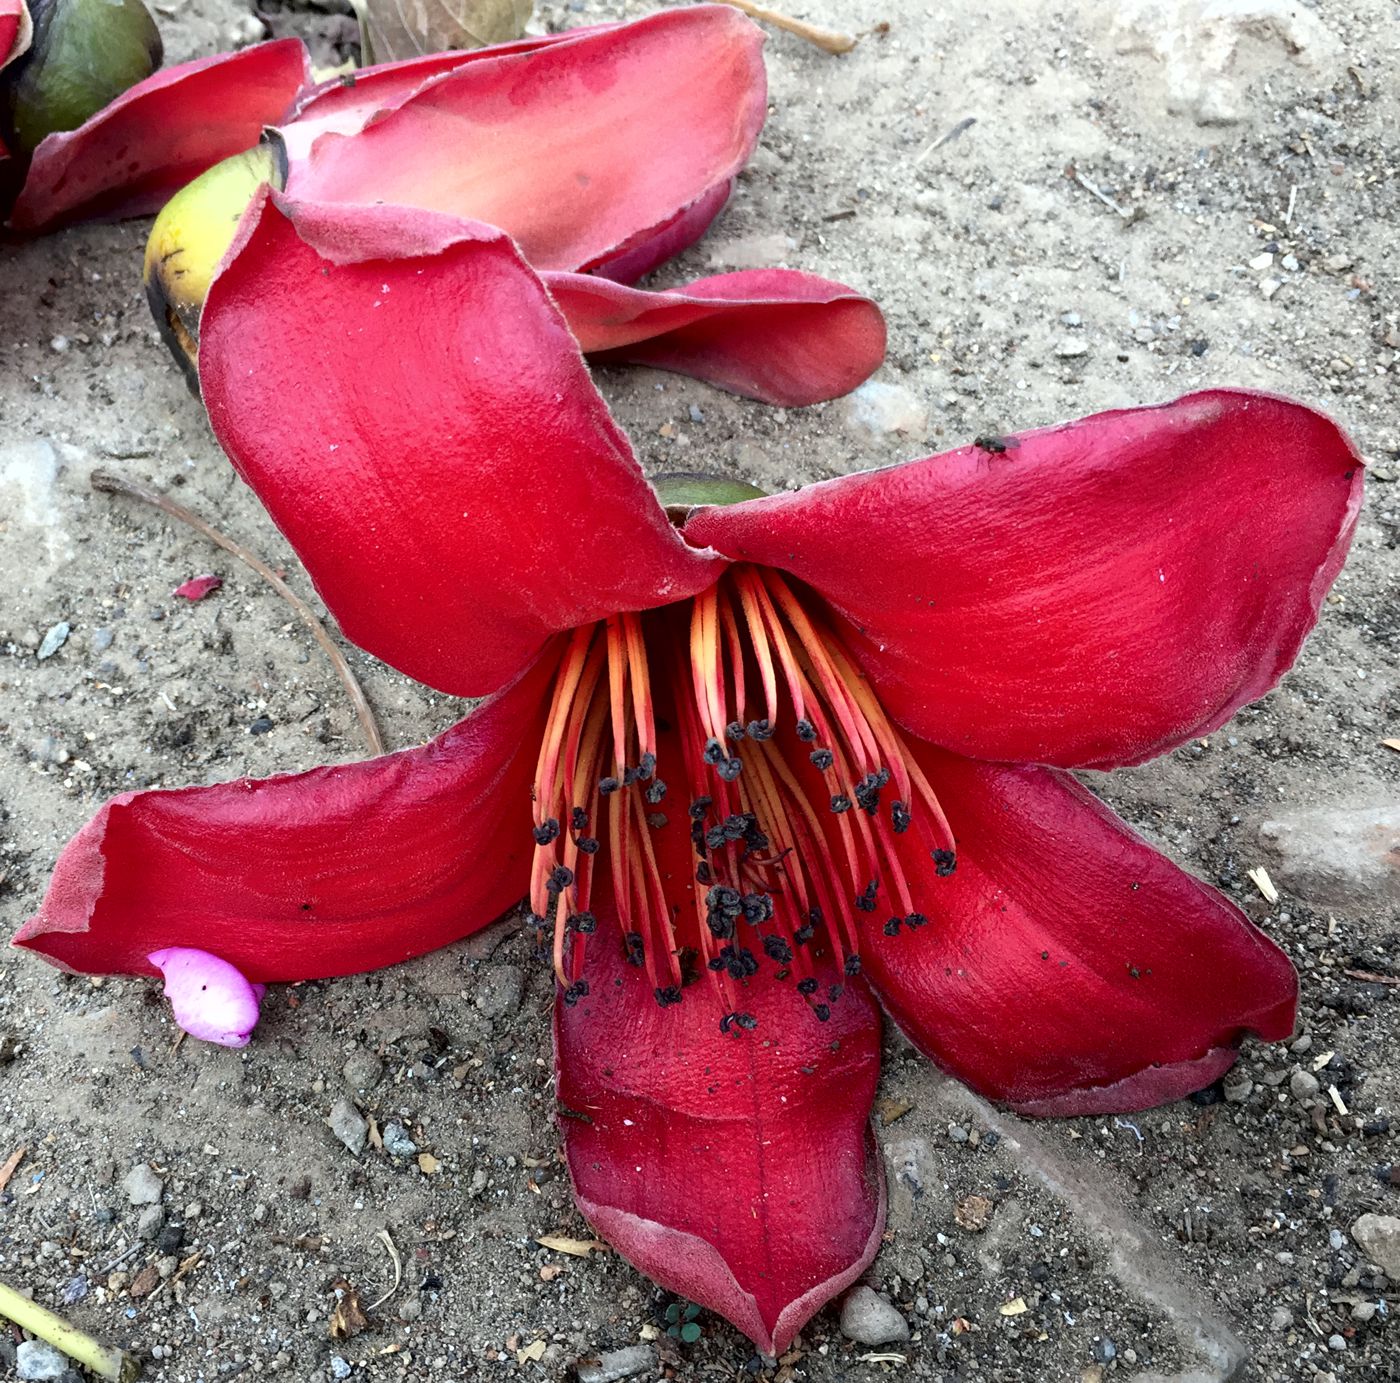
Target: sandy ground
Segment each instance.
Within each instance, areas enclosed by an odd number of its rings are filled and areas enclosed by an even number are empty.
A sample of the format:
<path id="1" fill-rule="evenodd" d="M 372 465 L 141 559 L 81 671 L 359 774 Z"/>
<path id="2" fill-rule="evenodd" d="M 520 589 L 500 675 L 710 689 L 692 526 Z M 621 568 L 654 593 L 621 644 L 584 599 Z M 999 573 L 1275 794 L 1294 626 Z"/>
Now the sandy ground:
<path id="1" fill-rule="evenodd" d="M 892 1190 L 889 1240 L 868 1276 L 910 1322 L 912 1341 L 876 1352 L 842 1337 L 834 1310 L 819 1315 L 779 1367 L 783 1378 L 1075 1379 L 1400 1379 L 1399 1284 L 1380 1275 L 1348 1233 L 1361 1213 L 1400 1213 L 1395 1133 L 1400 894 L 1382 859 L 1400 783 L 1400 690 L 1395 546 L 1400 538 L 1396 139 L 1400 14 L 1390 2 L 931 6 L 924 0 L 807 0 L 804 17 L 866 35 L 840 59 L 778 34 L 768 44 L 773 109 L 759 153 L 711 235 L 660 280 L 783 261 L 872 291 L 891 322 L 890 360 L 861 399 L 783 414 L 654 372 L 608 372 L 601 382 L 651 470 L 711 468 L 782 487 L 1028 425 L 1224 383 L 1280 389 L 1329 409 L 1351 429 L 1374 471 L 1352 558 L 1300 663 L 1281 688 L 1208 741 L 1091 785 L 1176 859 L 1224 888 L 1295 958 L 1303 978 L 1299 1034 L 1291 1046 L 1249 1049 L 1233 1082 L 1142 1117 L 1023 1125 L 946 1084 L 891 1035 L 877 1123 Z M 246 1052 L 181 1044 L 152 985 L 68 978 L 17 952 L 0 956 L 0 1159 L 27 1150 L 0 1201 L 0 1276 L 147 1357 L 146 1378 L 186 1382 L 278 1373 L 296 1379 L 558 1378 L 601 1351 L 651 1341 L 645 1376 L 728 1379 L 764 1369 L 745 1339 L 709 1315 L 694 1347 L 657 1339 L 667 1300 L 611 1253 L 570 1259 L 533 1242 L 541 1233 L 579 1234 L 551 1120 L 548 973 L 512 922 L 387 974 L 275 990 Z M 82 228 L 0 253 L 0 921 L 10 931 L 34 908 L 60 845 L 111 791 L 301 768 L 361 753 L 354 721 L 324 659 L 278 598 L 198 538 L 86 483 L 99 464 L 155 482 L 307 581 L 213 444 L 199 408 L 159 347 L 137 285 L 143 225 Z M 351 650 L 393 746 L 422 741 L 463 711 Z M 158 6 L 172 62 L 262 32 L 233 0 Z M 345 1150 L 325 1121 L 345 1094 L 437 1160 Z M 328 1335 L 337 1281 L 375 1300 L 396 1280 L 384 1234 L 402 1260 L 402 1281 L 353 1340 Z M 551 28 L 643 13 L 645 4 L 574 2 L 541 10 Z M 278 13 L 273 22 L 333 42 L 348 33 L 343 15 Z M 197 606 L 170 598 L 175 584 L 213 569 L 227 584 Z M 985 1231 L 960 1228 L 954 1203 L 975 1192 L 995 1205 Z M 148 1162 L 158 1182 L 159 1210 L 133 1202 L 124 1179 Z M 1279 835 L 1260 826 L 1312 809 L 1338 814 Z M 1283 893 L 1270 907 L 1245 875 L 1262 863 Z M 68 640 L 41 661 L 40 641 L 62 621 Z M 1366 862 L 1365 809 L 1383 823 Z"/>

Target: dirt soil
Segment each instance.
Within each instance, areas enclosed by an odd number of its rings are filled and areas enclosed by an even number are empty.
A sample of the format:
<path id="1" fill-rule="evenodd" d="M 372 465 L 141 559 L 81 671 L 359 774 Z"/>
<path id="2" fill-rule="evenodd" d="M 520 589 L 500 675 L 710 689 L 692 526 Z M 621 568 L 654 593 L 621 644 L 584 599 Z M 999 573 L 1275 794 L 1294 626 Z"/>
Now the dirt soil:
<path id="1" fill-rule="evenodd" d="M 1355 816 L 1287 859 L 1260 826 L 1314 807 L 1395 813 L 1400 783 L 1400 641 L 1395 552 L 1400 532 L 1400 332 L 1397 264 L 1400 13 L 1390 0 L 951 5 L 920 0 L 805 0 L 803 17 L 863 35 L 842 58 L 776 33 L 767 46 L 773 109 L 758 153 L 712 233 L 657 282 L 773 262 L 806 267 L 871 291 L 889 314 L 890 360 L 860 397 L 801 412 L 774 411 L 659 372 L 607 371 L 600 380 L 650 470 L 715 469 L 781 488 L 1018 428 L 1225 383 L 1284 390 L 1333 412 L 1354 434 L 1373 475 L 1351 559 L 1296 670 L 1221 732 L 1148 766 L 1090 784 L 1175 859 L 1226 890 L 1296 960 L 1303 982 L 1294 1042 L 1246 1049 L 1238 1074 L 1192 1100 L 1132 1118 L 1023 1124 L 965 1095 L 890 1034 L 877 1125 L 892 1190 L 888 1242 L 867 1277 L 909 1321 L 911 1341 L 874 1349 L 847 1340 L 828 1308 L 777 1367 L 783 1379 L 1159 1379 L 1400 1379 L 1400 1294 L 1349 1234 L 1360 1214 L 1400 1214 L 1400 925 L 1396 874 L 1352 868 Z M 730 1379 L 773 1369 L 728 1325 L 706 1314 L 694 1346 L 665 1338 L 665 1297 L 610 1252 L 579 1259 L 538 1246 L 536 1235 L 587 1235 L 571 1205 L 553 1123 L 549 1029 L 552 980 L 513 918 L 481 936 L 388 973 L 274 989 L 246 1051 L 181 1043 L 154 984 L 67 977 L 16 951 L 0 958 L 0 1159 L 25 1151 L 0 1199 L 0 1277 L 145 1358 L 147 1379 L 557 1379 L 604 1351 L 643 1343 L 643 1378 Z M 152 482 L 241 537 L 311 591 L 289 550 L 228 466 L 154 332 L 138 283 L 145 224 L 84 227 L 0 252 L 0 922 L 11 932 L 36 905 L 59 848 L 108 793 L 296 769 L 362 754 L 355 721 L 324 657 L 277 596 L 202 540 L 130 501 L 91 492 L 87 476 L 100 465 Z M 351 650 L 393 747 L 423 741 L 464 711 Z M 232 0 L 157 4 L 171 62 L 262 35 L 265 25 Z M 333 4 L 268 16 L 331 58 L 352 30 Z M 393 1146 L 352 1155 L 326 1124 L 337 1098 L 350 1096 Z M 543 4 L 536 22 L 554 28 L 640 15 L 647 3 Z M 371 1322 L 351 1339 L 330 1336 L 337 1282 L 358 1290 Z M 171 597 L 173 586 L 212 570 L 225 586 L 197 605 Z M 145 1163 L 159 1207 L 134 1202 L 127 1176 Z M 1267 903 L 1246 871 L 1272 869 L 1282 897 Z M 991 1202 L 985 1229 L 962 1203 L 972 1193 Z"/>

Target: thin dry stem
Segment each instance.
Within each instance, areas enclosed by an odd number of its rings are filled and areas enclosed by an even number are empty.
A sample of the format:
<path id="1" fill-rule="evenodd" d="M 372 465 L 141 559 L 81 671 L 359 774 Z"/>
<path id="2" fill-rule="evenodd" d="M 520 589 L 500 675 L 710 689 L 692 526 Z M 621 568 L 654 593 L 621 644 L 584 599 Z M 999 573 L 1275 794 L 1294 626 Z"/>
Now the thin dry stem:
<path id="1" fill-rule="evenodd" d="M 829 53 L 838 55 L 851 51 L 859 40 L 853 35 L 818 27 L 754 3 L 749 0 L 722 0 L 752 18 L 766 23 L 802 38 Z"/>
<path id="2" fill-rule="evenodd" d="M 95 470 L 90 477 L 91 487 L 102 492 L 119 494 L 142 501 L 194 529 L 257 573 L 288 603 L 307 626 L 330 660 L 354 707 L 363 735 L 372 754 L 380 755 L 386 751 L 372 709 L 353 671 L 312 610 L 267 563 L 240 543 L 222 533 L 190 510 L 154 489 L 103 470 Z"/>
<path id="3" fill-rule="evenodd" d="M 139 1364 L 134 1357 L 121 1350 L 103 1345 L 92 1337 L 4 1283 L 0 1283 L 0 1314 L 31 1334 L 47 1342 L 84 1366 L 98 1377 L 117 1383 L 131 1383 L 139 1375 Z"/>

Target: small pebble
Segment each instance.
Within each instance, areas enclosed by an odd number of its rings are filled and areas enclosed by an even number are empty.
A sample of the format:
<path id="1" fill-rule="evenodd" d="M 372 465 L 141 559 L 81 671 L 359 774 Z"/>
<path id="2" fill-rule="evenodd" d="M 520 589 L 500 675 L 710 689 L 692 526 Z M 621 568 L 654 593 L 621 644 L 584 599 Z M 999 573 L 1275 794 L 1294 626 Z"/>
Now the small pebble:
<path id="1" fill-rule="evenodd" d="M 849 1292 L 842 1303 L 840 1318 L 840 1327 L 843 1334 L 860 1344 L 871 1346 L 907 1341 L 910 1337 L 909 1325 L 887 1297 L 864 1285 L 858 1285 Z"/>
<path id="2" fill-rule="evenodd" d="M 1317 1078 L 1309 1072 L 1299 1068 L 1294 1071 L 1290 1078 L 1289 1083 L 1290 1090 L 1294 1098 L 1301 1101 L 1315 1097 L 1319 1092 L 1320 1084 Z"/>
<path id="3" fill-rule="evenodd" d="M 134 1205 L 152 1205 L 159 1202 L 163 1191 L 163 1183 L 147 1162 L 135 1164 L 121 1183 L 130 1202 Z"/>
<path id="4" fill-rule="evenodd" d="M 1339 1334 L 1332 1334 L 1328 1340 L 1328 1348 L 1338 1352 L 1345 1351 L 1347 1347 L 1347 1343 L 1344 1337 Z"/>
<path id="5" fill-rule="evenodd" d="M 1117 1356 L 1117 1349 L 1115 1343 L 1107 1336 L 1095 1339 L 1091 1348 L 1091 1354 L 1096 1361 L 1103 1364 L 1107 1364 L 1113 1361 Z"/>
<path id="6" fill-rule="evenodd" d="M 382 1061 L 371 1051 L 361 1047 L 349 1057 L 342 1067 L 342 1076 L 347 1086 L 353 1091 L 368 1092 L 374 1089 L 383 1077 L 384 1069 Z"/>
<path id="7" fill-rule="evenodd" d="M 137 1229 L 138 1237 L 147 1242 L 154 1241 L 165 1223 L 165 1210 L 158 1204 L 151 1204 L 144 1209 L 139 1217 Z"/>
<path id="8" fill-rule="evenodd" d="M 353 1102 L 345 1097 L 339 1097 L 331 1107 L 328 1121 L 332 1131 L 340 1142 L 357 1158 L 364 1150 L 368 1136 L 368 1124 Z"/>
<path id="9" fill-rule="evenodd" d="M 348 1379 L 352 1373 L 352 1366 L 342 1356 L 334 1355 L 330 1359 L 330 1370 L 333 1377 L 338 1380 Z"/>
<path id="10" fill-rule="evenodd" d="M 418 1151 L 418 1146 L 409 1135 L 403 1124 L 396 1122 L 390 1122 L 384 1126 L 382 1137 L 385 1150 L 394 1156 L 405 1157 L 415 1156 Z"/>
<path id="11" fill-rule="evenodd" d="M 595 1362 L 581 1362 L 577 1368 L 578 1383 L 614 1383 L 653 1370 L 656 1363 L 656 1357 L 651 1345 L 638 1344 L 619 1349 L 602 1352 Z"/>
<path id="12" fill-rule="evenodd" d="M 1293 1322 L 1293 1313 L 1289 1308 L 1280 1306 L 1273 1311 L 1270 1320 L 1271 1328 L 1277 1332 L 1281 1332 L 1289 1328 Z"/>
<path id="13" fill-rule="evenodd" d="M 46 660 L 58 652 L 67 640 L 70 633 L 70 624 L 65 621 L 60 621 L 49 628 L 39 645 L 36 656 L 39 661 Z"/>
<path id="14" fill-rule="evenodd" d="M 67 1371 L 68 1363 L 66 1356 L 49 1344 L 39 1340 L 28 1340 L 18 1345 L 16 1353 L 16 1376 L 22 1380 L 60 1380 Z"/>

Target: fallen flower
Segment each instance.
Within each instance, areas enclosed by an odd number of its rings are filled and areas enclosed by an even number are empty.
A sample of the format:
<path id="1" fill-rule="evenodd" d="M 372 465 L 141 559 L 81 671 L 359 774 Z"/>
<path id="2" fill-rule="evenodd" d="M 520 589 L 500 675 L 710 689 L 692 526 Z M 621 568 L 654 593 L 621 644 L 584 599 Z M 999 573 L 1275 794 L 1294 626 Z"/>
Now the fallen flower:
<path id="1" fill-rule="evenodd" d="M 1177 1098 L 1219 1077 L 1249 1031 L 1275 1041 L 1291 1033 L 1297 980 L 1286 956 L 1233 905 L 1138 837 L 1066 770 L 1138 763 L 1208 733 L 1275 684 L 1294 659 L 1343 560 L 1361 503 L 1361 462 L 1329 419 L 1279 397 L 1222 389 L 1115 412 L 775 495 L 721 505 L 693 482 L 653 491 L 590 380 L 565 323 L 510 240 L 482 225 L 404 211 L 300 205 L 260 196 L 206 308 L 200 382 L 218 438 L 295 547 L 350 638 L 440 691 L 491 698 L 429 746 L 275 779 L 116 796 L 63 851 L 44 903 L 16 941 L 75 971 L 149 973 L 151 948 L 200 943 L 262 981 L 372 969 L 468 935 L 509 909 L 523 889 L 553 956 L 559 1122 L 579 1207 L 597 1232 L 670 1291 L 719 1311 L 772 1353 L 872 1261 L 884 1226 L 884 1185 L 870 1125 L 884 1008 L 926 1055 L 985 1095 L 1038 1115 L 1127 1111 Z"/>
<path id="2" fill-rule="evenodd" d="M 201 600 L 211 593 L 222 587 L 223 579 L 215 574 L 206 574 L 191 578 L 175 588 L 172 592 L 172 596 L 186 599 L 195 602 Z"/>
<path id="3" fill-rule="evenodd" d="M 753 151 L 767 110 L 761 31 L 723 5 L 697 5 L 659 12 L 639 20 L 382 65 L 313 87 L 304 51 L 295 40 L 267 44 L 156 74 L 73 133 L 53 136 L 38 148 L 10 217 L 15 230 L 33 234 L 83 217 L 137 214 L 167 202 L 148 240 L 145 279 L 153 313 L 177 360 L 193 370 L 204 298 L 249 201 L 268 182 L 301 199 L 436 209 L 496 224 L 511 234 L 549 282 L 586 349 L 682 372 L 781 406 L 808 404 L 847 393 L 878 367 L 886 350 L 884 320 L 871 300 L 838 283 L 787 268 L 723 275 L 658 295 L 623 288 L 696 241 L 724 207 L 737 174 Z"/>
<path id="4" fill-rule="evenodd" d="M 210 952 L 190 947 L 172 947 L 152 952 L 146 960 L 163 974 L 164 991 L 171 1004 L 173 1016 L 180 1027 L 190 1035 L 222 1046 L 245 1047 L 259 1018 L 259 1008 L 266 986 L 248 982 L 236 967 Z"/>

